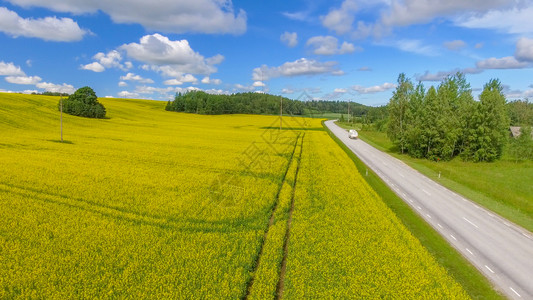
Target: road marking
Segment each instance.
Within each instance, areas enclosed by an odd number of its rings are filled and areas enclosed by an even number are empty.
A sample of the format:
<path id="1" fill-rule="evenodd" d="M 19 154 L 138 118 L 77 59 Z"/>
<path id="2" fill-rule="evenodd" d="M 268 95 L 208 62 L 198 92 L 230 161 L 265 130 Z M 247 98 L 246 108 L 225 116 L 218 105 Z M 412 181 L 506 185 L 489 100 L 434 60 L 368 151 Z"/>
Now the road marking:
<path id="1" fill-rule="evenodd" d="M 491 268 L 486 265 L 485 266 L 490 272 L 494 274 L 495 273 Z"/>
<path id="2" fill-rule="evenodd" d="M 523 235 L 527 238 L 530 239 L 532 238 L 528 235 L 524 233 L 521 234 Z"/>
<path id="3" fill-rule="evenodd" d="M 480 228 L 478 226 L 466 218 L 464 216 L 463 219 L 472 225 L 477 228 Z"/>
<path id="4" fill-rule="evenodd" d="M 454 236 L 450 234 L 450 235 L 453 239 L 457 241 L 457 240 Z"/>
<path id="5" fill-rule="evenodd" d="M 386 162 L 385 164 L 385 161 L 382 161 L 383 165 L 388 166 Z"/>
<path id="6" fill-rule="evenodd" d="M 474 255 L 472 251 L 467 248 L 465 249 L 472 255 Z"/>
<path id="7" fill-rule="evenodd" d="M 444 228 L 443 227 L 441 224 L 437 223 L 437 224 L 440 228 Z"/>
<path id="8" fill-rule="evenodd" d="M 510 227 L 512 225 L 508 223 L 506 223 L 508 222 L 503 222 L 506 226 Z"/>
<path id="9" fill-rule="evenodd" d="M 405 176 L 401 173 L 397 173 L 403 178 L 405 178 Z"/>
<path id="10" fill-rule="evenodd" d="M 419 206 L 416 207 L 420 210 L 423 209 Z"/>
<path id="11" fill-rule="evenodd" d="M 426 194 L 431 196 L 431 194 L 427 191 L 423 189 L 421 189 L 425 194 L 426 192 Z"/>
<path id="12" fill-rule="evenodd" d="M 486 213 L 490 216 L 493 217 L 495 216 L 489 212 Z"/>
<path id="13" fill-rule="evenodd" d="M 408 196 L 404 193 L 401 194 L 405 197 L 406 197 Z"/>
<path id="14" fill-rule="evenodd" d="M 392 182 L 391 185 L 392 187 L 396 187 L 395 186 Z"/>
<path id="15" fill-rule="evenodd" d="M 464 198 L 460 198 L 465 202 L 466 202 L 468 201 Z"/>
<path id="16" fill-rule="evenodd" d="M 413 200 L 412 200 L 408 198 L 407 200 L 411 203 L 413 203 Z"/>
<path id="17" fill-rule="evenodd" d="M 428 214 L 426 214 L 427 217 L 431 219 L 432 217 Z"/>
<path id="18" fill-rule="evenodd" d="M 521 297 L 521 295 L 511 287 L 509 288 L 519 297 Z"/>

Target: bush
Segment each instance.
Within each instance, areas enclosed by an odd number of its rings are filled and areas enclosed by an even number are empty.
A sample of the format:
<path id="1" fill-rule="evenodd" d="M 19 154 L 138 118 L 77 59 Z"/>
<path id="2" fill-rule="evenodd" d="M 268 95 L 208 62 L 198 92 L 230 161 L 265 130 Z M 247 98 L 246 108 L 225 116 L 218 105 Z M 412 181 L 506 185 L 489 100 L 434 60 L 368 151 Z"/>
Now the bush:
<path id="1" fill-rule="evenodd" d="M 97 97 L 94 91 L 89 87 L 82 87 L 73 94 L 63 101 L 63 112 L 73 115 L 91 118 L 104 118 L 106 114 L 106 109 L 102 104 L 98 102 Z M 59 107 L 61 104 L 59 102 Z"/>

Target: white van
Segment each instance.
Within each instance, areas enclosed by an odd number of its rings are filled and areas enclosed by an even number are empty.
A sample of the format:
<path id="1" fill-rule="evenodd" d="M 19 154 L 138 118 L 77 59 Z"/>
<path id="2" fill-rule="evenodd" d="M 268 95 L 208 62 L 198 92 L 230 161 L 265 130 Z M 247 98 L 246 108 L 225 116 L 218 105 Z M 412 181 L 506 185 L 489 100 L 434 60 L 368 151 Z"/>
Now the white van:
<path id="1" fill-rule="evenodd" d="M 349 138 L 352 139 L 356 139 L 358 136 L 358 132 L 356 130 L 352 129 L 350 130 L 349 131 Z"/>

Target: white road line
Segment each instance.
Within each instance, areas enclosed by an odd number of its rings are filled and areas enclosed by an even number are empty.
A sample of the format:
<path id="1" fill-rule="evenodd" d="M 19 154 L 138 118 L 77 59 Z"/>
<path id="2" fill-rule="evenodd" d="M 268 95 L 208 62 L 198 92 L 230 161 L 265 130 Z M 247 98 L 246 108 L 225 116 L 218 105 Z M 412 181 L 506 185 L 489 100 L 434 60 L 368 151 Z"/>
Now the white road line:
<path id="1" fill-rule="evenodd" d="M 403 178 L 405 178 L 405 176 L 401 173 L 397 173 Z"/>
<path id="2" fill-rule="evenodd" d="M 413 203 L 413 200 L 412 200 L 408 198 L 407 200 L 411 203 Z"/>
<path id="3" fill-rule="evenodd" d="M 465 249 L 472 255 L 474 255 L 472 251 L 467 248 Z"/>
<path id="4" fill-rule="evenodd" d="M 405 197 L 406 197 L 408 196 L 404 193 L 401 194 Z"/>
<path id="5" fill-rule="evenodd" d="M 431 219 L 432 217 L 428 214 L 426 214 L 427 217 Z"/>
<path id="6" fill-rule="evenodd" d="M 530 239 L 532 238 L 528 235 L 522 232 L 522 235 L 529 239 Z"/>
<path id="7" fill-rule="evenodd" d="M 472 225 L 477 228 L 480 228 L 478 226 L 466 218 L 464 216 L 463 219 Z"/>
<path id="8" fill-rule="evenodd" d="M 396 187 L 395 186 L 392 182 L 391 185 L 392 187 Z"/>
<path id="9" fill-rule="evenodd" d="M 457 240 L 454 236 L 450 234 L 450 235 L 453 239 L 457 241 Z"/>
<path id="10" fill-rule="evenodd" d="M 503 222 L 506 226 L 510 227 L 512 225 L 508 223 L 506 223 L 508 222 Z"/>
<path id="11" fill-rule="evenodd" d="M 521 297 L 521 295 L 511 287 L 509 288 L 519 297 Z"/>
<path id="12" fill-rule="evenodd" d="M 431 195 L 429 192 L 423 189 L 421 189 L 422 191 L 428 195 Z"/>
<path id="13" fill-rule="evenodd" d="M 440 228 L 444 228 L 443 227 L 441 224 L 437 223 L 437 224 Z"/>
<path id="14" fill-rule="evenodd" d="M 495 273 L 491 268 L 486 265 L 485 266 L 490 272 L 494 274 Z"/>
<path id="15" fill-rule="evenodd" d="M 490 217 L 494 217 L 494 215 L 492 213 L 488 212 L 487 213 Z"/>
<path id="16" fill-rule="evenodd" d="M 419 206 L 416 207 L 420 210 L 423 209 Z"/>
<path id="17" fill-rule="evenodd" d="M 465 202 L 466 202 L 468 201 L 464 198 L 460 198 Z"/>

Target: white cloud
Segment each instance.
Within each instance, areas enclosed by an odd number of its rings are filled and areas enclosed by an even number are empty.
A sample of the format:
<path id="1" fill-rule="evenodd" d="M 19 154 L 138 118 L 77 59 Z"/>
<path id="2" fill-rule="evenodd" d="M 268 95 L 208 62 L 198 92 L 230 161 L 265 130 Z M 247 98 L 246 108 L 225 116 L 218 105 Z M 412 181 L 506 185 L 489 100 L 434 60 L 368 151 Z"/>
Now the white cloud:
<path id="1" fill-rule="evenodd" d="M 89 64 L 83 65 L 81 65 L 81 69 L 88 70 L 95 72 L 102 72 L 105 70 L 104 66 L 103 66 L 98 62 L 94 62 Z"/>
<path id="2" fill-rule="evenodd" d="M 25 18 L 20 17 L 16 12 L 11 11 L 4 7 L 0 7 L 0 31 L 12 36 L 17 37 L 21 36 L 26 37 L 39 38 L 48 41 L 70 42 L 74 41 L 78 41 L 82 39 L 84 35 L 88 33 L 87 31 L 81 29 L 76 22 L 69 18 L 46 17 L 37 19 Z"/>
<path id="3" fill-rule="evenodd" d="M 139 96 L 139 94 L 132 92 L 126 91 L 122 91 L 117 94 L 117 95 L 122 98 L 138 98 Z"/>
<path id="4" fill-rule="evenodd" d="M 447 77 L 451 75 L 455 74 L 458 72 L 460 72 L 464 74 L 477 74 L 482 72 L 484 70 L 477 68 L 471 68 L 459 69 L 458 68 L 448 71 L 440 71 L 435 73 L 431 73 L 428 71 L 421 75 L 416 75 L 416 80 L 419 81 L 441 81 Z"/>
<path id="5" fill-rule="evenodd" d="M 344 0 L 339 9 L 334 9 L 330 10 L 328 14 L 321 17 L 321 21 L 323 26 L 335 32 L 340 35 L 348 33 L 352 29 L 352 25 L 354 21 L 355 17 L 355 13 L 357 10 L 357 5 L 355 0 Z"/>
<path id="6" fill-rule="evenodd" d="M 211 79 L 211 78 L 207 76 L 205 77 L 201 80 L 201 83 L 206 84 L 213 84 L 218 85 L 222 83 L 223 82 L 219 79 Z"/>
<path id="7" fill-rule="evenodd" d="M 372 70 L 371 68 L 367 66 L 364 66 L 360 68 L 359 67 L 358 71 L 372 71 Z"/>
<path id="8" fill-rule="evenodd" d="M 29 67 L 33 66 L 32 65 L 32 61 L 29 59 L 27 60 L 26 61 L 26 65 Z"/>
<path id="9" fill-rule="evenodd" d="M 448 49 L 448 50 L 455 51 L 459 50 L 465 47 L 466 47 L 466 43 L 464 41 L 460 40 L 454 40 L 452 41 L 447 41 L 443 43 L 444 47 Z"/>
<path id="10" fill-rule="evenodd" d="M 187 40 L 175 41 L 171 41 L 165 36 L 157 34 L 143 36 L 140 40 L 140 43 L 123 44 L 120 49 L 126 51 L 129 57 L 147 64 L 152 70 L 159 71 L 170 77 L 175 77 L 184 73 L 199 74 L 210 74 L 217 71 L 215 64 L 221 63 L 224 57 L 219 54 L 207 59 L 191 48 Z"/>
<path id="11" fill-rule="evenodd" d="M 392 89 L 396 88 L 396 84 L 390 83 L 383 83 L 385 84 L 368 87 L 361 86 L 359 85 L 355 85 L 351 87 L 353 90 L 361 94 L 365 94 L 383 92 Z"/>
<path id="12" fill-rule="evenodd" d="M 518 40 L 516 45 L 515 56 L 518 60 L 522 61 L 526 61 L 533 62 L 533 39 L 528 39 L 530 38 L 523 37 Z"/>
<path id="13" fill-rule="evenodd" d="M 291 94 L 295 93 L 295 90 L 294 90 L 290 88 L 283 88 L 281 92 L 283 94 Z"/>
<path id="14" fill-rule="evenodd" d="M 250 92 L 255 90 L 255 87 L 253 86 L 247 86 L 240 84 L 235 84 L 235 88 L 240 91 Z"/>
<path id="15" fill-rule="evenodd" d="M 482 69 L 518 69 L 527 67 L 529 64 L 526 62 L 522 62 L 518 61 L 515 57 L 509 56 L 508 57 L 496 58 L 490 58 L 485 60 L 479 61 L 476 64 L 477 68 Z"/>
<path id="16" fill-rule="evenodd" d="M 53 0 L 7 0 L 11 3 L 25 7 L 44 7 L 59 12 L 68 12 L 76 14 L 93 13 L 100 11 L 108 14 L 115 23 L 127 24 L 136 23 L 152 31 L 160 31 L 172 33 L 183 33 L 187 32 L 217 34 L 223 33 L 236 34 L 241 34 L 245 32 L 247 19 L 246 12 L 242 9 L 235 11 L 231 0 L 161 0 L 157 1 L 103 0 L 88 1 L 84 0 L 71 0 L 67 1 Z"/>
<path id="17" fill-rule="evenodd" d="M 0 61 L 0 76 L 24 76 L 26 75 L 19 66 L 15 66 L 12 62 L 6 63 L 4 61 Z"/>
<path id="18" fill-rule="evenodd" d="M 328 55 L 343 54 L 352 53 L 358 50 L 362 50 L 361 46 L 356 48 L 353 44 L 347 42 L 343 42 L 339 49 L 338 42 L 338 38 L 331 36 L 316 36 L 310 38 L 306 43 L 307 46 L 312 48 L 314 54 L 319 55 Z"/>
<path id="19" fill-rule="evenodd" d="M 265 87 L 266 85 L 264 82 L 260 81 L 256 81 L 251 85 L 254 87 Z"/>
<path id="20" fill-rule="evenodd" d="M 467 1 L 461 0 L 449 0 L 445 1 L 435 0 L 407 0 L 403 1 L 393 0 L 390 6 L 390 10 L 383 12 L 381 20 L 383 24 L 390 26 L 406 26 L 414 24 L 421 24 L 426 23 L 438 17 L 451 17 L 464 14 L 466 12 L 485 12 L 490 10 L 505 7 L 514 1 L 510 0 L 471 0 Z"/>
<path id="21" fill-rule="evenodd" d="M 15 84 L 31 85 L 35 85 L 42 80 L 42 78 L 38 76 L 7 76 L 5 79 L 7 82 Z"/>
<path id="22" fill-rule="evenodd" d="M 484 44 L 483 42 L 478 42 L 480 43 L 476 43 L 475 46 L 476 49 L 480 49 L 483 48 Z"/>
<path id="23" fill-rule="evenodd" d="M 297 33 L 295 32 L 285 32 L 280 36 L 280 40 L 289 47 L 292 47 L 290 48 L 297 46 L 298 42 Z"/>
<path id="24" fill-rule="evenodd" d="M 389 43 L 385 43 L 384 45 L 392 46 L 397 48 L 403 51 L 408 52 L 419 54 L 427 56 L 436 56 L 439 54 L 438 50 L 433 47 L 434 46 L 424 45 L 422 41 L 420 40 L 404 39 L 399 40 Z"/>
<path id="25" fill-rule="evenodd" d="M 168 79 L 170 80 L 165 80 L 163 83 L 163 84 L 168 85 L 182 85 L 183 83 L 183 82 L 176 79 Z"/>
<path id="26" fill-rule="evenodd" d="M 118 84 L 119 87 L 124 87 L 128 85 L 126 82 L 122 81 L 121 80 Z"/>
<path id="27" fill-rule="evenodd" d="M 74 93 L 76 89 L 71 85 L 64 83 L 62 85 L 45 82 L 41 82 L 36 84 L 37 89 L 38 88 L 46 90 L 45 91 L 62 93 L 66 93 L 70 94 Z"/>
<path id="28" fill-rule="evenodd" d="M 121 75 L 120 80 L 125 81 L 134 81 L 142 83 L 154 83 L 153 79 L 145 78 L 130 72 L 125 75 L 126 76 L 122 76 Z"/>
<path id="29" fill-rule="evenodd" d="M 343 94 L 348 92 L 348 90 L 344 88 L 335 88 L 334 91 L 334 93 Z"/>
<path id="30" fill-rule="evenodd" d="M 161 88 L 149 86 L 137 86 L 135 90 L 135 93 L 138 94 L 153 94 L 155 93 L 166 94 L 172 91 L 174 91 L 174 88 L 173 87 Z"/>
<path id="31" fill-rule="evenodd" d="M 332 74 L 336 71 L 341 71 L 335 68 L 338 63 L 334 61 L 322 62 L 314 60 L 309 60 L 304 57 L 293 62 L 287 62 L 280 66 L 276 67 L 269 67 L 264 65 L 253 70 L 252 80 L 257 81 L 268 80 L 272 78 L 283 77 L 288 77 L 306 75 L 326 74 L 328 73 Z"/>
<path id="32" fill-rule="evenodd" d="M 533 18 L 531 17 L 533 14 L 533 6 L 524 6 L 519 4 L 513 8 L 502 10 L 490 10 L 483 14 L 478 14 L 472 13 L 459 17 L 455 21 L 456 25 L 468 28 L 485 29 L 490 29 L 513 34 L 520 34 L 533 33 Z"/>

